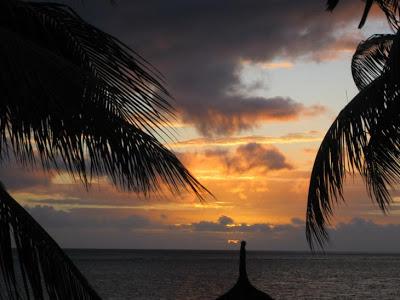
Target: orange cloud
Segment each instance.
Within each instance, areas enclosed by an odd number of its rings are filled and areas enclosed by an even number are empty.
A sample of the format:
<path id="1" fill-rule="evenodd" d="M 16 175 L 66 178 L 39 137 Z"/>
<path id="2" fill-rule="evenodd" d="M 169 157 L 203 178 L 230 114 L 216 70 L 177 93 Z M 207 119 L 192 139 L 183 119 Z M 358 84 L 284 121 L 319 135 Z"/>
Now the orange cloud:
<path id="1" fill-rule="evenodd" d="M 241 145 L 233 151 L 223 150 L 207 150 L 203 152 L 199 152 L 191 153 L 189 152 L 178 154 L 184 162 L 200 179 L 216 180 L 220 179 L 225 180 L 231 180 L 235 179 L 246 180 L 254 180 L 259 175 L 264 175 L 271 171 L 289 170 L 293 168 L 283 153 L 277 148 L 273 146 L 254 143 L 250 143 L 245 145 Z"/>
<path id="2" fill-rule="evenodd" d="M 286 158 L 277 148 L 270 146 L 264 146 L 259 144 L 253 143 L 252 143 L 238 147 L 234 156 L 229 158 L 225 158 L 225 162 L 229 170 L 239 173 L 245 173 L 249 171 L 257 169 L 265 172 L 273 170 L 292 169 L 292 166 L 288 163 Z"/>
<path id="3" fill-rule="evenodd" d="M 239 136 L 233 137 L 211 138 L 200 138 L 181 141 L 171 145 L 172 148 L 197 147 L 207 147 L 222 146 L 224 147 L 245 145 L 251 143 L 256 143 L 262 145 L 285 144 L 303 143 L 314 142 L 320 142 L 322 139 L 322 134 L 319 132 L 312 131 L 305 133 L 294 133 L 276 137 L 268 136 Z"/>
<path id="4" fill-rule="evenodd" d="M 293 68 L 294 64 L 290 61 L 284 60 L 286 61 L 278 61 L 258 62 L 251 62 L 253 61 L 246 59 L 248 60 L 241 60 L 241 64 L 247 66 L 245 65 L 249 65 L 262 68 L 263 69 L 269 70 L 278 69 L 289 69 Z"/>
<path id="5" fill-rule="evenodd" d="M 313 117 L 324 114 L 327 110 L 325 106 L 319 105 L 315 105 L 307 106 L 288 97 L 274 97 L 270 98 L 256 97 L 244 97 L 240 95 L 231 95 L 224 98 L 226 102 L 230 101 L 228 105 L 225 103 L 214 103 L 209 105 L 206 110 L 200 111 L 200 110 L 189 118 L 183 114 L 181 117 L 185 123 L 193 124 L 202 135 L 210 137 L 213 136 L 228 136 L 240 132 L 256 128 L 265 123 L 294 121 L 304 117 Z"/>
<path id="6" fill-rule="evenodd" d="M 336 60 L 342 56 L 347 54 L 348 55 L 352 55 L 360 41 L 365 38 L 363 34 L 360 31 L 356 32 L 351 31 L 343 34 L 339 37 L 328 47 L 324 49 L 319 52 L 313 52 L 311 56 L 312 59 L 319 62 L 324 61 L 329 61 Z"/>

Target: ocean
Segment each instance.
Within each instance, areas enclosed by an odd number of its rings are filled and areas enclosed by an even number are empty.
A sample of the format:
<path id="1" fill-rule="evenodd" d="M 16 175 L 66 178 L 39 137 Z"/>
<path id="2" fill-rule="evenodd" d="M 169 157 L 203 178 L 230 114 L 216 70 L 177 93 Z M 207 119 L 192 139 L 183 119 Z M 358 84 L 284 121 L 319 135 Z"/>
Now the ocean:
<path id="1" fill-rule="evenodd" d="M 214 299 L 232 287 L 236 281 L 238 274 L 238 252 L 228 251 L 113 250 L 67 250 L 68 254 L 103 298 L 111 300 L 129 299 L 158 300 Z M 308 253 L 264 252 L 248 251 L 247 268 L 250 281 L 259 289 L 278 299 L 400 299 L 400 255 L 379 254 L 337 254 L 315 255 Z"/>

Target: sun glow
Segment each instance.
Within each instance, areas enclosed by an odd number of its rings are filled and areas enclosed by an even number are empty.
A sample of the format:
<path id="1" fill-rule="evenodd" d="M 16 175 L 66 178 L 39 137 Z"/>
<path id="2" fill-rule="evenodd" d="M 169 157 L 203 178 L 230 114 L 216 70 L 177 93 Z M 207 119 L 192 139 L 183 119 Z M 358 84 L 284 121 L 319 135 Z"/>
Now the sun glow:
<path id="1" fill-rule="evenodd" d="M 226 242 L 229 244 L 237 244 L 241 241 L 237 240 L 234 240 L 230 239 Z"/>

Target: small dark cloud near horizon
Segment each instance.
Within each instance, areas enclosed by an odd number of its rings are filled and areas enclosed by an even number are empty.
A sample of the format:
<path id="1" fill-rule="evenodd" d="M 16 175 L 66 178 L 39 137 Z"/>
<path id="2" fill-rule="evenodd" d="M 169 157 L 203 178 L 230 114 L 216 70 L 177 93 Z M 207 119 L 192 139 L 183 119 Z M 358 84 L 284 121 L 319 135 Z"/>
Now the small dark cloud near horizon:
<path id="1" fill-rule="evenodd" d="M 226 216 L 222 215 L 224 216 L 219 217 L 218 222 L 223 225 L 229 225 L 234 224 L 234 220 L 231 218 L 227 216 Z"/>
<path id="2" fill-rule="evenodd" d="M 231 218 L 227 216 L 220 216 L 216 222 L 210 221 L 203 221 L 197 222 L 187 225 L 178 225 L 173 227 L 174 229 L 187 230 L 209 232 L 216 232 L 247 233 L 251 233 L 264 232 L 262 233 L 270 232 L 270 233 L 282 231 L 284 229 L 295 227 L 298 225 L 304 225 L 292 223 L 288 225 L 272 225 L 267 223 L 251 224 L 241 223 L 237 223 Z"/>

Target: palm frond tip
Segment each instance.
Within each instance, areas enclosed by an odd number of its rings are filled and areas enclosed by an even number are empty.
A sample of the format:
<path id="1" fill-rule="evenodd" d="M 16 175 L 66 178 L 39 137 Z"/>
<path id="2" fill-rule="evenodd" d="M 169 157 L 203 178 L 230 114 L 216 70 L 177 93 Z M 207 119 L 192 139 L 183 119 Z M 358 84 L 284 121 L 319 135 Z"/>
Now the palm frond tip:
<path id="1" fill-rule="evenodd" d="M 0 263 L 1 275 L 5 289 L 0 289 L 0 299 L 8 299 L 96 299 L 101 299 L 84 277 L 56 243 L 47 233 L 4 189 L 0 187 Z M 14 264 L 13 240 L 15 244 L 17 255 L 16 260 L 18 264 Z M 18 280 L 18 276 L 22 277 L 22 280 Z"/>
<path id="2" fill-rule="evenodd" d="M 375 176 L 367 166 L 369 162 L 367 152 L 369 142 L 373 137 L 389 105 L 398 101 L 398 97 L 389 97 L 385 90 L 387 77 L 381 75 L 360 92 L 340 113 L 326 134 L 317 153 L 311 176 L 308 197 L 306 223 L 306 237 L 312 248 L 317 241 L 317 245 L 322 246 L 327 242 L 327 233 L 326 228 L 333 213 L 334 204 L 343 199 L 343 183 L 348 173 L 353 174 L 359 173 L 365 179 L 368 188 L 371 183 L 370 178 Z M 387 199 L 382 197 L 381 193 L 374 193 L 375 199 L 381 207 L 386 207 Z"/>
<path id="3" fill-rule="evenodd" d="M 365 0 L 365 5 L 364 9 L 358 28 L 362 28 L 365 24 L 371 10 L 372 6 L 374 2 L 378 5 L 385 15 L 390 26 L 396 31 L 399 29 L 399 0 Z M 339 0 L 327 0 L 327 10 L 332 11 L 338 6 Z"/>

